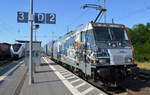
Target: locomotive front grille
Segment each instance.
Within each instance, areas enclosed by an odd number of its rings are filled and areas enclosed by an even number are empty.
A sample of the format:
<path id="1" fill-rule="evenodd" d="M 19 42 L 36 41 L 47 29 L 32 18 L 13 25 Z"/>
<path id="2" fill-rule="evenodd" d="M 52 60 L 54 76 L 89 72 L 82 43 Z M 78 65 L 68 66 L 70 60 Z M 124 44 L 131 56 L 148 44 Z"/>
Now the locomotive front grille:
<path id="1" fill-rule="evenodd" d="M 117 55 L 113 56 L 111 62 L 113 63 L 111 64 L 117 65 L 126 63 L 125 62 L 125 57 L 123 56 L 115 56 Z"/>
<path id="2" fill-rule="evenodd" d="M 108 51 L 110 55 L 111 63 L 109 64 L 116 65 L 121 65 L 130 64 L 133 62 L 131 61 L 132 55 L 132 49 L 108 49 Z"/>

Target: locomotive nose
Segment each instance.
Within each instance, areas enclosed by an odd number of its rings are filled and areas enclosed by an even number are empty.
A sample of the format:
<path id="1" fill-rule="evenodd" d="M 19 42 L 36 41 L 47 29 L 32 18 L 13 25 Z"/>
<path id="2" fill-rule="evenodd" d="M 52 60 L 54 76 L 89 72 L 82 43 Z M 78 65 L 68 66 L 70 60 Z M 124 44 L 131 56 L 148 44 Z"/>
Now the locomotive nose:
<path id="1" fill-rule="evenodd" d="M 110 64 L 113 65 L 121 65 L 132 64 L 132 50 L 130 49 L 109 49 L 108 51 L 110 55 L 110 61 L 111 59 Z"/>

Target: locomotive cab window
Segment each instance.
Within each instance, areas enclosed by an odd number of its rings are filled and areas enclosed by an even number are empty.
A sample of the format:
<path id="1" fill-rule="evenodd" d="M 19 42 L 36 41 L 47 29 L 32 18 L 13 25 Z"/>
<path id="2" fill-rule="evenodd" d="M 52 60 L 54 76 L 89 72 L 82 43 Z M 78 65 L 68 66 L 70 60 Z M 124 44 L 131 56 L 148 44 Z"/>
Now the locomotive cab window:
<path id="1" fill-rule="evenodd" d="M 128 38 L 126 32 L 124 28 L 118 28 L 110 27 L 112 28 L 108 27 L 95 27 L 94 32 L 95 40 L 98 41 L 104 41 L 113 40 L 118 41 L 122 40 L 120 41 L 124 40 L 128 40 Z"/>
<path id="2" fill-rule="evenodd" d="M 21 45 L 22 44 L 13 44 L 13 47 L 14 51 L 18 51 L 20 49 Z"/>
<path id="3" fill-rule="evenodd" d="M 111 30 L 110 28 L 113 40 L 128 40 L 127 35 L 125 31 L 125 29 L 121 28 L 111 28 Z"/>
<path id="4" fill-rule="evenodd" d="M 94 32 L 95 40 L 98 41 L 111 40 L 110 34 L 108 28 L 104 27 L 95 27 Z"/>

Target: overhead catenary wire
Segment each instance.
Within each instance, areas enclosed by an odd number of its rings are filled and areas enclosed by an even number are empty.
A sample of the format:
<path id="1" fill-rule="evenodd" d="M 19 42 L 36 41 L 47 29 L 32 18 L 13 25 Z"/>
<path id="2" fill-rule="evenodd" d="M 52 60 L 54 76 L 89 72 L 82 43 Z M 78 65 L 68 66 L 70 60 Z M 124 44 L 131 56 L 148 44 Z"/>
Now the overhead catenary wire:
<path id="1" fill-rule="evenodd" d="M 150 10 L 150 6 L 146 6 L 146 7 L 141 8 L 130 12 L 126 15 L 119 18 L 119 20 L 122 20 L 129 19 L 129 18 L 134 16 L 140 13 L 142 13 Z"/>
<path id="2" fill-rule="evenodd" d="M 86 10 L 83 12 L 73 20 L 68 24 L 64 26 L 66 27 L 64 28 L 67 28 L 68 33 L 70 29 L 70 26 L 72 26 L 85 16 L 86 14 L 89 10 Z M 95 0 L 95 3 L 98 4 L 99 4 L 99 1 L 101 0 Z M 84 3 L 85 4 L 86 4 L 88 0 L 85 0 Z M 105 4 L 105 0 L 104 1 L 104 8 L 106 5 Z M 105 15 L 106 15 L 106 14 L 105 13 Z M 101 18 L 102 18 L 102 17 L 101 16 Z M 106 18 L 106 17 L 105 16 L 105 18 Z"/>
<path id="3" fill-rule="evenodd" d="M 6 40 L 10 43 L 14 43 L 15 41 L 16 40 L 22 38 L 21 36 L 21 32 L 23 32 L 19 29 L 18 31 L 16 28 L 17 27 L 13 25 L 9 23 L 8 23 L 2 19 L 0 17 L 0 25 L 1 25 L 0 29 L 1 35 L 5 36 L 3 37 L 8 37 L 9 35 L 9 40 Z M 15 32 L 16 36 L 12 36 L 12 32 L 14 34 Z M 7 41 L 3 38 L 2 37 L 3 41 L 1 42 L 3 42 Z"/>
<path id="4" fill-rule="evenodd" d="M 104 23 L 108 22 L 107 21 L 107 15 L 105 11 L 104 16 Z M 106 10 L 106 0 L 103 0 L 103 6 Z"/>
<path id="5" fill-rule="evenodd" d="M 6 31 L 12 33 L 12 30 L 15 30 L 16 31 L 14 27 L 16 27 L 10 24 L 6 23 L 6 21 L 5 21 L 0 18 L 1 30 L 3 27 L 4 30 L 8 30 Z M 11 28 L 11 32 L 10 30 Z"/>
<path id="6" fill-rule="evenodd" d="M 78 22 L 78 21 L 84 17 L 89 10 L 86 10 L 83 12 L 78 16 L 74 19 L 67 25 L 64 27 L 67 27 L 67 31 L 69 31 L 70 27 L 71 26 Z"/>

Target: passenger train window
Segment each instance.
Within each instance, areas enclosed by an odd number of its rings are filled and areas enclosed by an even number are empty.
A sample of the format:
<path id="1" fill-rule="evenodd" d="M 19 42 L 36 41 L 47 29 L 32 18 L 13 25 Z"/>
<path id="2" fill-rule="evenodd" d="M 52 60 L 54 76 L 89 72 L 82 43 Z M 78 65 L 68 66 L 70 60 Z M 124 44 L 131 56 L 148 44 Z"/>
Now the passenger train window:
<path id="1" fill-rule="evenodd" d="M 13 47 L 14 51 L 18 51 L 22 45 L 20 44 L 13 44 Z"/>

